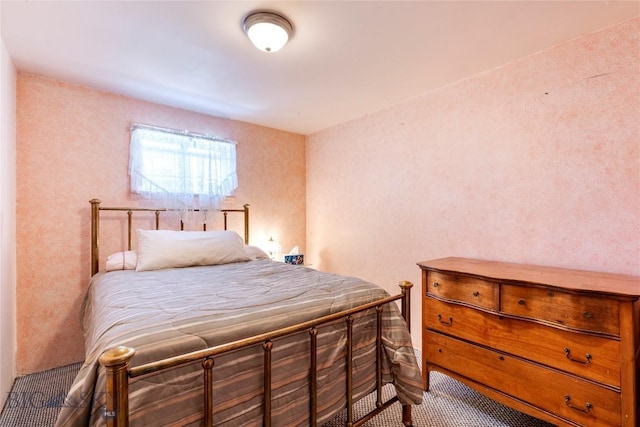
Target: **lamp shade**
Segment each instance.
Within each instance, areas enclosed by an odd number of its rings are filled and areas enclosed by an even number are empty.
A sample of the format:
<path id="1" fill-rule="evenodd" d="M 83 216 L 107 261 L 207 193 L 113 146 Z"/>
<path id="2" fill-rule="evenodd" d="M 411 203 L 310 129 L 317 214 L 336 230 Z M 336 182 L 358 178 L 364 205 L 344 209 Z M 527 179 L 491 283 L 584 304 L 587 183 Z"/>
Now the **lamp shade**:
<path id="1" fill-rule="evenodd" d="M 270 237 L 268 241 L 266 243 L 266 248 L 265 248 L 267 253 L 271 259 L 275 259 L 277 255 L 280 251 L 281 249 L 281 245 L 271 237 Z"/>
<path id="2" fill-rule="evenodd" d="M 293 27 L 289 21 L 284 17 L 278 14 L 271 12 L 255 12 L 248 15 L 243 22 L 243 28 L 248 37 L 257 48 L 266 52 L 277 52 L 287 43 L 293 32 Z"/>

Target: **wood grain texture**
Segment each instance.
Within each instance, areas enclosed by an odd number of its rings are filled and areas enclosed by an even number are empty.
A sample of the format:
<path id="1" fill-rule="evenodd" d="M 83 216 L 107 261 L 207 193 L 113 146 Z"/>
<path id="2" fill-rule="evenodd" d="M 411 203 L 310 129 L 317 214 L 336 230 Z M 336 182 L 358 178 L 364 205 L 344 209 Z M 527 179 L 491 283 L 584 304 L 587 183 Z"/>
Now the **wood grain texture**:
<path id="1" fill-rule="evenodd" d="M 423 284 L 423 378 L 425 390 L 429 389 L 429 371 L 436 370 L 450 375 L 504 404 L 559 425 L 632 427 L 638 424 L 638 383 L 640 278 L 631 276 L 460 258 L 445 258 L 421 263 Z M 479 295 L 492 293 L 497 304 L 478 304 Z"/>

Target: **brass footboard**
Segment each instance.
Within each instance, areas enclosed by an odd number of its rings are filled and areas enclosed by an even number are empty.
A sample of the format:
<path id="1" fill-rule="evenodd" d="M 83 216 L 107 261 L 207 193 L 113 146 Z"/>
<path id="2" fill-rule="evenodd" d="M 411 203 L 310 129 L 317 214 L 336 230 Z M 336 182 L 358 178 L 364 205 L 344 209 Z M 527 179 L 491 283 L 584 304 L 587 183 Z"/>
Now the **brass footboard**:
<path id="1" fill-rule="evenodd" d="M 204 426 L 213 426 L 213 369 L 215 358 L 225 353 L 261 343 L 264 351 L 264 366 L 263 426 L 271 427 L 271 354 L 274 339 L 307 330 L 309 334 L 310 344 L 309 396 L 310 426 L 316 426 L 317 420 L 316 342 L 319 326 L 344 318 L 347 326 L 346 386 L 347 396 L 346 413 L 347 427 L 359 427 L 397 401 L 399 397 L 395 396 L 386 401 L 382 401 L 382 316 L 383 306 L 401 300 L 402 314 L 408 326 L 410 322 L 410 291 L 413 285 L 410 281 L 404 281 L 399 284 L 401 290 L 400 294 L 295 325 L 225 344 L 157 361 L 130 368 L 130 362 L 136 351 L 128 347 L 118 347 L 108 350 L 102 354 L 99 360 L 106 370 L 106 401 L 104 413 L 108 427 L 125 427 L 129 425 L 128 403 L 129 399 L 128 389 L 129 379 L 147 375 L 190 363 L 198 362 L 202 363 L 204 388 Z M 353 401 L 352 354 L 353 314 L 376 308 L 376 407 L 360 419 L 354 420 Z M 411 405 L 402 405 L 402 422 L 406 427 L 412 426 Z"/>

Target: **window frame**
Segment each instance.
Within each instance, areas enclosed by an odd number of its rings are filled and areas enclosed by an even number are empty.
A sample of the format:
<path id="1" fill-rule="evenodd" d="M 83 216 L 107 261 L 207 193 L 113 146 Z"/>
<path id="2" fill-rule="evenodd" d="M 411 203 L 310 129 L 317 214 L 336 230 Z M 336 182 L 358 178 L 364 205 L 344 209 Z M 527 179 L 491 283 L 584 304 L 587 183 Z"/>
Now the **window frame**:
<path id="1" fill-rule="evenodd" d="M 237 142 L 228 139 L 210 135 L 134 123 L 130 130 L 129 189 L 131 193 L 150 198 L 178 197 L 183 200 L 191 198 L 193 202 L 199 199 L 222 199 L 233 194 L 237 186 Z"/>

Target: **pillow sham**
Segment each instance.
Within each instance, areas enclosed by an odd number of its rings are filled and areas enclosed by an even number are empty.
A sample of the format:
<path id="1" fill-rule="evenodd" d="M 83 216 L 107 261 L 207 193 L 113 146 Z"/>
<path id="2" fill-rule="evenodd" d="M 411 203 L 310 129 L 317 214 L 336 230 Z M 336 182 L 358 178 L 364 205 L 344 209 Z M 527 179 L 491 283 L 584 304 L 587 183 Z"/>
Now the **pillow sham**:
<path id="1" fill-rule="evenodd" d="M 245 245 L 241 237 L 235 231 L 184 231 L 162 230 L 138 230 L 137 231 L 138 239 L 138 260 L 135 271 L 147 271 L 167 268 L 223 264 L 251 260 L 244 249 Z"/>
<path id="2" fill-rule="evenodd" d="M 268 254 L 260 248 L 256 246 L 247 245 L 246 247 L 245 245 L 245 250 L 248 257 L 254 260 L 268 259 L 270 258 Z"/>
<path id="3" fill-rule="evenodd" d="M 136 268 L 137 262 L 137 256 L 136 252 L 132 251 L 121 251 L 113 254 L 107 257 L 105 271 L 128 270 L 132 270 Z"/>

